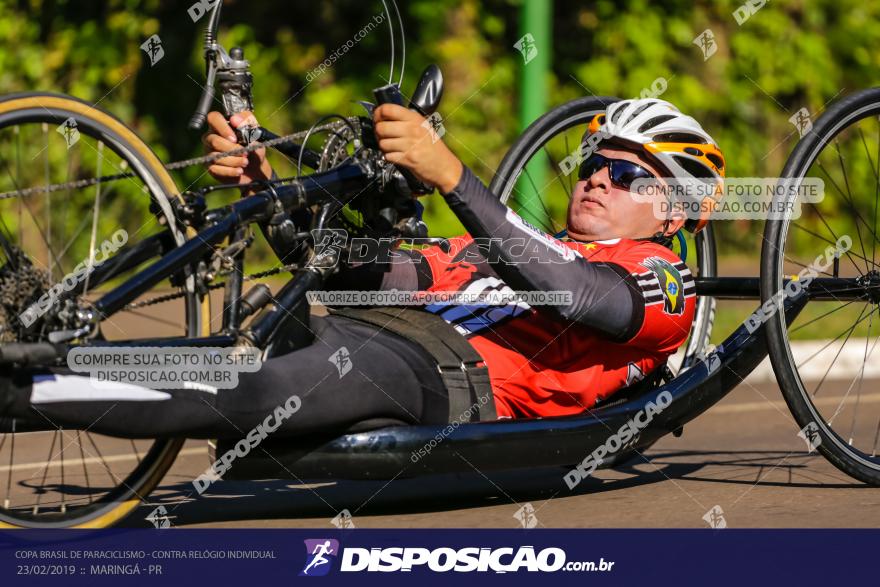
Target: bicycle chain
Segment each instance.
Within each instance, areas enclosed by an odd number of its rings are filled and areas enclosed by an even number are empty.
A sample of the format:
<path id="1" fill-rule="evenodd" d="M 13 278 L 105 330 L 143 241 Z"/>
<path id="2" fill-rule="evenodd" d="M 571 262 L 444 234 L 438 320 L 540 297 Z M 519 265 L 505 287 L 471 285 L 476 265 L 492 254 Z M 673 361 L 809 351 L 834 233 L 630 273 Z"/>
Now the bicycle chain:
<path id="1" fill-rule="evenodd" d="M 256 143 L 230 151 L 175 161 L 164 167 L 170 171 L 206 164 L 227 157 L 232 157 L 272 147 L 285 143 L 301 141 L 308 135 L 328 130 L 335 131 L 350 124 L 357 124 L 357 118 L 350 118 L 345 122 L 333 122 L 319 126 L 307 131 L 300 131 L 278 137 L 264 142 Z M 127 172 L 60 183 L 5 192 L 0 192 L 0 200 L 27 197 L 36 194 L 57 192 L 72 189 L 79 189 L 135 176 L 133 172 Z M 122 310 L 134 310 L 167 302 L 183 297 L 187 293 L 180 291 L 125 305 Z M 291 264 L 243 276 L 244 281 L 251 281 L 298 268 L 299 265 Z M 6 303 L 9 296 L 5 282 L 0 293 L 0 306 L 15 305 Z M 208 285 L 208 290 L 220 289 L 225 286 L 225 281 Z M 24 289 L 19 281 L 16 290 L 20 292 Z"/>
<path id="2" fill-rule="evenodd" d="M 235 155 L 239 153 L 249 152 L 261 148 L 271 147 L 282 142 L 301 140 L 310 131 L 302 131 L 243 148 L 211 156 L 205 156 L 172 163 L 165 167 L 169 169 L 176 169 L 198 164 L 219 158 Z M 171 301 L 182 297 L 187 294 L 181 291 L 171 294 L 167 294 L 139 302 L 135 302 L 128 304 L 122 308 L 123 311 L 137 309 Z M 251 281 L 299 268 L 298 264 L 291 264 L 244 276 L 243 281 Z M 328 129 L 337 130 L 346 126 L 344 123 L 339 122 L 321 126 L 314 129 L 312 133 Z M 225 281 L 206 286 L 209 291 L 225 287 Z"/>
<path id="3" fill-rule="evenodd" d="M 185 296 L 187 293 L 182 291 L 170 294 L 167 294 L 138 302 L 134 302 L 123 306 L 122 311 L 128 311 L 150 306 L 174 300 Z M 251 281 L 271 276 L 279 273 L 293 270 L 299 268 L 299 264 L 290 264 L 252 274 L 243 276 L 243 281 Z M 212 290 L 219 289 L 225 286 L 224 282 L 207 285 L 207 290 Z"/>
<path id="4" fill-rule="evenodd" d="M 306 137 L 309 133 L 314 134 L 320 131 L 329 130 L 336 130 L 348 124 L 341 122 L 335 122 L 316 127 L 310 131 L 300 131 L 272 139 L 264 142 L 256 143 L 226 152 L 211 154 L 199 157 L 173 162 L 165 166 L 165 169 L 171 171 L 212 162 L 222 158 L 250 153 L 260 149 L 273 147 L 282 143 L 299 141 Z M 0 192 L 0 200 L 29 196 L 42 193 L 50 193 L 72 189 L 80 189 L 103 183 L 134 177 L 133 171 L 101 177 L 77 180 L 67 182 L 4 192 Z M 349 118 L 348 123 L 357 123 L 357 118 Z"/>
<path id="5" fill-rule="evenodd" d="M 270 148 L 283 143 L 300 141 L 309 135 L 328 130 L 335 131 L 359 122 L 357 118 L 351 117 L 344 122 L 334 122 L 315 127 L 307 131 L 300 131 L 225 152 L 206 155 L 165 164 L 165 169 L 170 171 L 208 163 L 222 158 L 250 153 L 260 149 Z M 0 200 L 18 197 L 26 197 L 37 194 L 84 188 L 103 183 L 134 177 L 134 173 L 128 172 L 118 174 L 23 189 L 0 193 Z M 121 309 L 125 310 L 133 310 L 166 302 L 186 296 L 185 291 L 156 297 L 138 302 L 129 303 Z M 295 263 L 252 274 L 243 276 L 243 281 L 251 281 L 299 268 Z M 225 282 L 207 285 L 208 290 L 220 289 L 225 286 Z M 0 295 L 0 304 L 8 296 Z"/>

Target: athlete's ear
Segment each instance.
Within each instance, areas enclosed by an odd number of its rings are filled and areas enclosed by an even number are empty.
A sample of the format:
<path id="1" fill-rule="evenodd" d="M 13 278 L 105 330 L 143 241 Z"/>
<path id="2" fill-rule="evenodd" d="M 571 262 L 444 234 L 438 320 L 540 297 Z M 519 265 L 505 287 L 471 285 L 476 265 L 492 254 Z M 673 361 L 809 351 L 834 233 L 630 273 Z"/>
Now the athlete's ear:
<path id="1" fill-rule="evenodd" d="M 672 236 L 682 228 L 686 222 L 687 219 L 686 214 L 680 207 L 675 206 L 664 223 L 664 228 L 660 228 L 663 232 L 664 236 Z"/>

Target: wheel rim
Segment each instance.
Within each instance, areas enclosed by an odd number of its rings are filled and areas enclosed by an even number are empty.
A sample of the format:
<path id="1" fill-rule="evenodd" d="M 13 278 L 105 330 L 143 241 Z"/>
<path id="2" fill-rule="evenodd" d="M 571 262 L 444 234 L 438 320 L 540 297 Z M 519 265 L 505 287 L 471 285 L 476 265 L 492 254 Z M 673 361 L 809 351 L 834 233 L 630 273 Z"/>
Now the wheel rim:
<path id="1" fill-rule="evenodd" d="M 96 257 L 96 246 L 107 239 L 101 220 L 105 204 L 124 206 L 126 220 L 132 221 L 148 206 L 151 193 L 163 210 L 171 210 L 165 193 L 173 183 L 143 143 L 131 143 L 136 137 L 111 117 L 73 100 L 55 96 L 30 96 L 0 103 L 0 193 L 66 181 L 55 172 L 60 165 L 73 178 L 134 171 L 134 177 L 124 181 L 137 183 L 115 191 L 103 191 L 104 183 L 80 191 L 92 193 L 91 202 L 84 205 L 82 196 L 69 196 L 59 211 L 55 200 L 45 200 L 48 205 L 10 204 L 11 200 L 0 200 L 0 220 L 15 219 L 14 227 L 32 263 L 46 262 L 45 269 L 52 268 L 52 275 L 71 271 L 67 258 L 82 256 L 81 262 Z M 36 527 L 100 527 L 113 523 L 137 506 L 170 465 L 182 445 L 182 440 L 142 441 L 112 439 L 83 430 L 52 427 L 46 422 L 0 419 L 0 525 Z M 192 294 L 179 307 L 181 334 L 198 335 L 202 318 L 199 300 Z M 77 140 L 68 148 L 71 139 L 55 129 L 72 116 L 76 122 Z M 115 283 L 93 283 L 82 298 L 104 291 Z M 171 226 L 176 244 L 184 243 L 185 237 Z M 113 130 L 115 125 L 131 137 L 124 139 Z M 139 226 L 125 231 L 136 236 L 143 227 Z M 4 226 L 4 235 L 10 236 L 12 227 Z M 61 147 L 68 158 L 55 155 Z M 133 195 L 139 196 L 140 209 L 134 203 Z M 43 200 L 49 193 L 30 197 Z M 108 332 L 106 338 L 121 338 Z M 62 229 L 70 229 L 62 239 Z"/>
<path id="2" fill-rule="evenodd" d="M 811 301 L 796 319 L 788 326 L 778 304 L 772 328 L 782 338 L 783 366 L 809 414 L 808 421 L 800 421 L 803 435 L 810 436 L 810 429 L 817 431 L 821 440 L 818 450 L 827 451 L 826 441 L 858 464 L 880 472 L 880 394 L 871 391 L 872 374 L 869 366 L 880 337 L 880 299 L 871 294 L 878 281 L 877 213 L 880 201 L 880 125 L 876 116 L 880 109 L 876 103 L 857 109 L 836 121 L 823 135 L 829 139 L 818 141 L 799 167 L 790 174 L 800 186 L 804 177 L 817 177 L 825 181 L 825 199 L 815 204 L 802 203 L 801 219 L 786 218 L 778 222 L 779 231 L 773 254 L 774 292 L 783 287 L 785 277 L 815 258 L 820 244 L 824 250 L 844 234 L 851 237 L 853 245 L 830 269 L 820 273 L 820 277 L 865 278 L 864 300 L 843 298 L 826 301 Z M 835 365 L 840 365 L 841 356 L 852 358 L 859 363 L 846 378 L 836 379 Z M 821 336 L 820 342 L 806 348 L 802 345 L 796 353 L 792 345 L 817 335 Z M 830 216 L 835 210 L 839 211 L 837 219 Z M 812 247 L 805 246 L 809 240 L 815 241 Z"/>

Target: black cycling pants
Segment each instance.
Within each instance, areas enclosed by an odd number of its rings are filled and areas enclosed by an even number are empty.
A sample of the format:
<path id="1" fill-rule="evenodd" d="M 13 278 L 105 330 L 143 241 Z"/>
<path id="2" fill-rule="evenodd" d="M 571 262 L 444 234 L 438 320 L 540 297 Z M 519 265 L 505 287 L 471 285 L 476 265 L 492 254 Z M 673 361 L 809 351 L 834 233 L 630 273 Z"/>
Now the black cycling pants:
<path id="1" fill-rule="evenodd" d="M 240 374 L 237 388 L 212 391 L 189 389 L 134 392 L 129 398 L 123 390 L 110 399 L 101 398 L 101 391 L 89 391 L 90 379 L 59 371 L 52 374 L 16 373 L 10 393 L 5 394 L 11 405 L 0 406 L 0 416 L 13 416 L 51 423 L 52 427 L 66 427 L 131 438 L 147 438 L 181 436 L 193 438 L 240 438 L 261 424 L 281 406 L 299 406 L 295 413 L 287 413 L 272 435 L 291 436 L 320 432 L 342 432 L 365 422 L 374 424 L 403 423 L 439 424 L 448 422 L 448 397 L 435 364 L 421 347 L 392 333 L 340 317 L 311 317 L 314 340 L 309 346 L 264 361 L 258 372 Z M 342 346 L 347 350 L 347 361 L 339 369 L 336 357 Z"/>

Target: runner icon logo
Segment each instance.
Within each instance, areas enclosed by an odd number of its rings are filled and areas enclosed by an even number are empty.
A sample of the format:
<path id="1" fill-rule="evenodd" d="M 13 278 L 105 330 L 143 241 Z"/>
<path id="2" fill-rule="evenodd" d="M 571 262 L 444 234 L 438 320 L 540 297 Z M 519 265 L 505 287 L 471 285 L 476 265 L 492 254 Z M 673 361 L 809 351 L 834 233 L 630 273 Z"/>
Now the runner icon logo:
<path id="1" fill-rule="evenodd" d="M 525 33 L 515 44 L 514 47 L 521 52 L 524 60 L 524 64 L 527 64 L 535 58 L 538 54 L 538 48 L 533 35 L 529 33 Z"/>
<path id="2" fill-rule="evenodd" d="M 340 379 L 352 369 L 352 362 L 350 358 L 350 354 L 348 350 L 345 346 L 342 346 L 329 357 L 328 361 L 335 365 L 338 371 Z"/>
<path id="3" fill-rule="evenodd" d="M 332 563 L 338 555 L 339 551 L 339 541 L 332 539 L 305 539 L 305 544 L 307 555 L 306 563 L 299 576 L 324 576 L 328 574 L 332 567 Z"/>
<path id="4" fill-rule="evenodd" d="M 355 528 L 352 516 L 348 509 L 343 509 L 330 521 L 336 528 L 343 529 L 351 529 Z"/>
<path id="5" fill-rule="evenodd" d="M 727 528 L 727 524 L 723 510 L 720 505 L 715 505 L 701 518 L 708 523 L 711 528 L 716 529 L 722 529 Z"/>
<path id="6" fill-rule="evenodd" d="M 538 524 L 538 520 L 535 514 L 535 509 L 531 503 L 527 503 L 520 507 L 513 516 L 513 517 L 520 521 L 522 527 L 528 529 L 533 528 Z"/>
<path id="7" fill-rule="evenodd" d="M 797 436 L 801 438 L 806 442 L 808 453 L 813 453 L 821 443 L 821 437 L 819 433 L 819 428 L 815 421 L 811 421 L 803 428 L 798 432 Z"/>
<path id="8" fill-rule="evenodd" d="M 698 46 L 702 52 L 705 62 L 717 52 L 718 48 L 712 29 L 706 29 L 695 38 L 693 39 L 692 44 Z"/>

